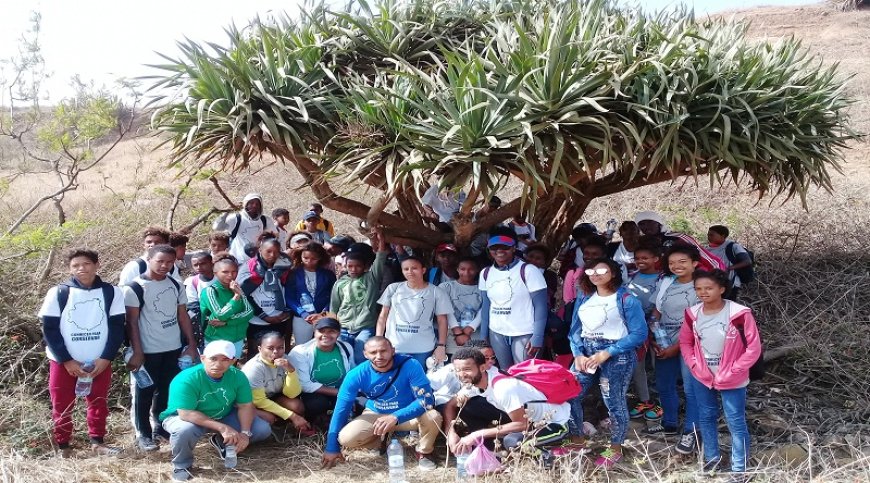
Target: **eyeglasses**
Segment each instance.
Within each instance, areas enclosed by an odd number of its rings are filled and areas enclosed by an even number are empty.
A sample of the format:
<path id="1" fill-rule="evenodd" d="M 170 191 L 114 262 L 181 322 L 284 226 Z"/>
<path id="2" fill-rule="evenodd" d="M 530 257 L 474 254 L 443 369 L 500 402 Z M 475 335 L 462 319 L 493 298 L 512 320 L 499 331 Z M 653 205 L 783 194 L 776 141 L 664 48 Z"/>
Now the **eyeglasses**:
<path id="1" fill-rule="evenodd" d="M 594 269 L 587 269 L 583 272 L 588 276 L 597 275 L 603 275 L 609 272 L 609 268 L 598 268 Z"/>
<path id="2" fill-rule="evenodd" d="M 509 251 L 512 247 L 507 246 L 503 245 L 495 245 L 488 248 L 488 250 L 492 252 L 499 251 Z"/>
<path id="3" fill-rule="evenodd" d="M 488 361 L 495 361 L 497 358 L 494 356 L 490 357 L 486 357 L 485 355 L 484 359 Z"/>

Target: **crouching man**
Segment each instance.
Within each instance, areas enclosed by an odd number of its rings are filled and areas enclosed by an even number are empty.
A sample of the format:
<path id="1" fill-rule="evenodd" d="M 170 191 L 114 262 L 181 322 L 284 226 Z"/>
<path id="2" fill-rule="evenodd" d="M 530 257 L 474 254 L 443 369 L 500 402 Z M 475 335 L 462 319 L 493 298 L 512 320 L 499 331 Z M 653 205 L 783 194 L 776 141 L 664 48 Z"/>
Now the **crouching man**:
<path id="1" fill-rule="evenodd" d="M 432 454 L 442 419 L 440 414 L 433 408 L 434 400 L 430 384 L 421 365 L 412 357 L 395 354 L 395 350 L 389 340 L 380 336 L 373 336 L 366 341 L 364 351 L 367 361 L 349 371 L 339 389 L 337 401 L 328 432 L 325 451 L 322 458 L 323 467 L 330 468 L 343 457 L 340 449 L 379 448 L 391 432 L 419 430 L 419 442 L 416 449 L 419 470 L 434 470 L 436 465 Z M 368 400 L 365 410 L 360 416 L 348 422 L 356 398 L 359 392 Z"/>
<path id="2" fill-rule="evenodd" d="M 246 376 L 234 366 L 236 359 L 235 347 L 231 342 L 220 340 L 207 344 L 201 357 L 202 364 L 184 370 L 175 377 L 170 385 L 168 407 L 160 416 L 164 429 L 170 433 L 173 469 L 172 481 L 185 481 L 192 477 L 191 471 L 196 443 L 207 433 L 216 433 L 211 436 L 211 442 L 223 459 L 226 445 L 235 445 L 238 453 L 243 452 L 250 443 L 265 440 L 272 434 L 269 424 L 257 417 L 252 400 L 252 391 Z"/>

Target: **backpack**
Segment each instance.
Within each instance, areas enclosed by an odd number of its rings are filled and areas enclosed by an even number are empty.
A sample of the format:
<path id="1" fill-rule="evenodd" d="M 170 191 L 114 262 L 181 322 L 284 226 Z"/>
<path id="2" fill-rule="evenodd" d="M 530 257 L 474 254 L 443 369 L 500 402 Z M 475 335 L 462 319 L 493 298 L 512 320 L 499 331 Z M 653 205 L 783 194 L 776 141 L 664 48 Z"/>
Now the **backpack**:
<path id="1" fill-rule="evenodd" d="M 763 351 L 762 353 L 749 370 L 749 377 L 750 381 L 754 381 L 763 379 L 766 373 L 766 368 Z M 748 345 L 744 331 L 743 326 L 735 326 L 738 331 L 745 346 Z"/>
<path id="2" fill-rule="evenodd" d="M 562 404 L 580 395 L 581 387 L 574 374 L 558 363 L 537 359 L 529 359 L 511 366 L 505 371 L 494 377 L 492 383 L 507 377 L 512 377 L 525 382 L 544 394 L 547 403 L 556 404 Z"/>
<path id="3" fill-rule="evenodd" d="M 527 285 L 526 278 L 526 269 L 529 264 L 525 262 L 520 262 L 521 266 L 520 273 L 521 279 L 524 285 Z M 492 267 L 491 265 L 483 269 L 482 277 L 484 281 L 486 281 L 490 270 Z"/>
<path id="4" fill-rule="evenodd" d="M 241 215 L 237 213 L 236 218 L 237 222 L 232 230 L 229 235 L 230 241 L 231 243 L 235 238 L 239 231 L 241 223 Z M 261 215 L 260 218 L 263 228 L 264 232 L 267 228 L 267 221 L 265 215 Z"/>
<path id="5" fill-rule="evenodd" d="M 427 280 L 430 284 L 436 285 L 436 286 L 441 284 L 443 272 L 440 268 L 433 267 L 429 269 Z"/>
<path id="6" fill-rule="evenodd" d="M 747 267 L 736 269 L 735 272 L 741 283 L 745 285 L 755 280 L 756 276 L 754 268 L 755 264 L 755 256 L 753 251 L 749 250 L 744 247 L 749 256 L 751 264 Z M 731 241 L 725 246 L 725 251 L 728 261 L 732 264 L 736 261 L 734 249 L 735 241 Z"/>
<path id="7" fill-rule="evenodd" d="M 105 309 L 107 320 L 111 317 L 110 311 L 114 298 L 114 286 L 106 282 L 102 282 L 100 287 L 103 293 L 103 297 L 105 304 L 104 310 Z M 70 293 L 70 286 L 63 284 L 57 286 L 57 292 L 56 296 L 59 309 L 59 313 L 62 313 L 67 304 Z"/>

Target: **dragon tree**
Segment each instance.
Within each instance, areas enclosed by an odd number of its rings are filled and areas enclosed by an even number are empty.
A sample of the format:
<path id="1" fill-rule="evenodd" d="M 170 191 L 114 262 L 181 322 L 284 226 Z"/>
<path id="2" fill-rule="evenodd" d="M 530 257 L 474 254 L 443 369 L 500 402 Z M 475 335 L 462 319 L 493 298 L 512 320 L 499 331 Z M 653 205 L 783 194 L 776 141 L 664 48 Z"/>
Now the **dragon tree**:
<path id="1" fill-rule="evenodd" d="M 813 186 L 831 190 L 831 173 L 840 169 L 843 150 L 854 137 L 845 112 L 850 103 L 836 66 L 826 66 L 792 38 L 773 43 L 749 41 L 745 25 L 717 19 L 696 20 L 688 10 L 649 15 L 602 0 L 579 1 L 382 0 L 374 5 L 361 1 L 341 11 L 314 5 L 297 18 L 257 20 L 244 29 L 229 26 L 227 44 L 181 42 L 180 53 L 158 66 L 153 126 L 171 146 L 173 162 L 191 169 L 248 170 L 265 157 L 295 166 L 317 198 L 327 207 L 382 226 L 389 239 L 428 248 L 449 236 L 425 224 L 420 198 L 436 172 L 442 188 L 464 189 L 469 196 L 452 222 L 456 244 L 466 245 L 475 235 L 514 215 L 527 212 L 544 242 L 554 247 L 563 241 L 593 199 L 685 176 L 708 179 L 711 186 L 734 182 L 770 196 L 799 197 L 806 205 L 806 195 Z M 508 185 L 521 185 L 520 195 L 484 217 L 473 219 L 474 207 Z M 351 196 L 364 186 L 368 198 Z"/>

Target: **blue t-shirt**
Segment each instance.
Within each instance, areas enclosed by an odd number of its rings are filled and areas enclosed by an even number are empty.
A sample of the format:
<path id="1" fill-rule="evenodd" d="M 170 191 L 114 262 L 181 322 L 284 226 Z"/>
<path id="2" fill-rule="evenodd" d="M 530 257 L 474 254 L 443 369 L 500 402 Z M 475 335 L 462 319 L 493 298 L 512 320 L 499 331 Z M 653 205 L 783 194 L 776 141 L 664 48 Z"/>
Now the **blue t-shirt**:
<path id="1" fill-rule="evenodd" d="M 368 399 L 366 409 L 382 414 L 391 414 L 397 417 L 400 424 L 415 418 L 425 412 L 427 407 L 434 407 L 434 398 L 430 383 L 421 365 L 411 357 L 398 354 L 394 356 L 393 369 L 384 373 L 376 371 L 369 361 L 355 367 L 348 373 L 340 387 L 334 412 L 331 421 L 327 437 L 326 452 L 333 453 L 341 452 L 337 435 L 349 420 L 356 397 L 360 393 Z M 395 380 L 385 393 L 384 388 L 394 376 Z M 401 365 L 397 376 L 395 370 Z"/>

